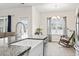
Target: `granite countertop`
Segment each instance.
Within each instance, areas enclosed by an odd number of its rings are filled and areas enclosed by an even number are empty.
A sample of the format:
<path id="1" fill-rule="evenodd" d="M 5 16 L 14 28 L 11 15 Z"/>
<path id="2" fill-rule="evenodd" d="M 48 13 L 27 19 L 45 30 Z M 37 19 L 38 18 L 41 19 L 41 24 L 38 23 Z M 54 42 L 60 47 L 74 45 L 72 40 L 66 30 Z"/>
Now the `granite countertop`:
<path id="1" fill-rule="evenodd" d="M 18 40 L 8 43 L 10 44 L 15 43 L 20 41 L 27 40 L 27 39 L 30 40 L 47 40 L 47 36 L 41 35 L 42 36 L 36 35 L 32 36 L 26 38 L 22 38 Z"/>
<path id="2" fill-rule="evenodd" d="M 34 39 L 41 40 L 45 40 L 47 37 L 48 36 L 40 35 L 35 35 L 26 39 Z"/>
<path id="3" fill-rule="evenodd" d="M 10 45 L 10 47 L 5 46 L 1 46 L 0 49 L 0 56 L 20 56 L 28 51 L 31 47 L 25 46 L 27 47 L 22 46 L 12 45 Z"/>

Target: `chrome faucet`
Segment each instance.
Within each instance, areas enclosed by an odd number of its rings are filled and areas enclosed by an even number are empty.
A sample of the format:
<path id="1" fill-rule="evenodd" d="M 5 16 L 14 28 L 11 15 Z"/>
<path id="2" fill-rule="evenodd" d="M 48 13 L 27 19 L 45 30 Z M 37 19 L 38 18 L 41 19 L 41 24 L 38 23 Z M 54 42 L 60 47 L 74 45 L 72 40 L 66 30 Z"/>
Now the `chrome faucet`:
<path id="1" fill-rule="evenodd" d="M 20 24 L 22 24 L 24 29 L 24 32 L 26 32 L 26 28 L 24 23 L 20 22 L 19 21 L 16 25 L 16 35 L 15 40 L 17 40 L 17 34 L 18 36 L 17 31 L 17 26 Z"/>

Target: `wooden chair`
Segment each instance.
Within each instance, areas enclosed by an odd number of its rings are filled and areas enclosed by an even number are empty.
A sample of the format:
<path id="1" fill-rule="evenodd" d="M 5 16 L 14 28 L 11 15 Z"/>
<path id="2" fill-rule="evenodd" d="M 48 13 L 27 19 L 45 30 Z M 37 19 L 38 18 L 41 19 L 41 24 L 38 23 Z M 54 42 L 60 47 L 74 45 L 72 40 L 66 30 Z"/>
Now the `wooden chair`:
<path id="1" fill-rule="evenodd" d="M 70 41 L 73 39 L 75 39 L 74 34 L 75 36 L 75 32 L 74 30 L 71 36 L 72 37 L 67 37 L 64 35 L 60 37 L 60 39 L 59 44 L 64 47 L 72 47 L 72 45 L 70 45 Z"/>

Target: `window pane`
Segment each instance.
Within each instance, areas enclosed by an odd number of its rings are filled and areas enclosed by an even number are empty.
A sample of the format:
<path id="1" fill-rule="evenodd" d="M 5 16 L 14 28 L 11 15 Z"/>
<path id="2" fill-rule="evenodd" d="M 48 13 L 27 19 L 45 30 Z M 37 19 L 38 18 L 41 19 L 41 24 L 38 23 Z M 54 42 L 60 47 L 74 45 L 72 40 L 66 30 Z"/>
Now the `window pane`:
<path id="1" fill-rule="evenodd" d="M 51 33 L 54 34 L 63 35 L 64 25 L 65 27 L 64 23 L 65 23 L 63 19 L 62 18 L 58 19 L 60 18 L 52 18 L 51 21 Z"/>

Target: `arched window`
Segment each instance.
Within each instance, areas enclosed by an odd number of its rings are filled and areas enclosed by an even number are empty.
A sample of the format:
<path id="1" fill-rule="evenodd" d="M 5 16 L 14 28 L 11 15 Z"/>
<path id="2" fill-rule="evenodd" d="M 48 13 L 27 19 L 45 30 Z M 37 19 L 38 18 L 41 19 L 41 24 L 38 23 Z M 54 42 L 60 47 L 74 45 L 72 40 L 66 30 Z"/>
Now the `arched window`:
<path id="1" fill-rule="evenodd" d="M 54 17 L 56 16 L 52 17 L 51 16 L 50 23 L 50 30 L 51 28 L 50 32 L 51 34 L 56 35 L 63 35 L 64 34 L 65 24 L 65 20 L 64 19 L 59 17 L 59 16 Z"/>

